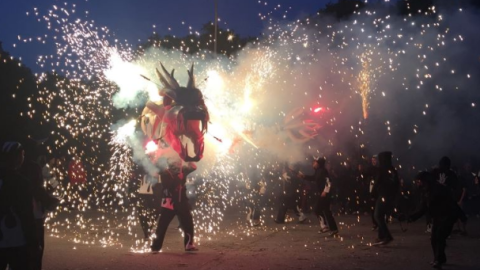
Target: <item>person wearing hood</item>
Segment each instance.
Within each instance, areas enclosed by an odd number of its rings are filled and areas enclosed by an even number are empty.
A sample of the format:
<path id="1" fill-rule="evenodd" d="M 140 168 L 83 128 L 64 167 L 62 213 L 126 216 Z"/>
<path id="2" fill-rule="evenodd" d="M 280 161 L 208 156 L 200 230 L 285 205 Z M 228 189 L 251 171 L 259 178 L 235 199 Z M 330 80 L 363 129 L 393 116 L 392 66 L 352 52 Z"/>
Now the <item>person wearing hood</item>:
<path id="1" fill-rule="evenodd" d="M 338 229 L 337 225 L 330 208 L 331 206 L 331 190 L 332 184 L 330 179 L 329 174 L 325 167 L 326 159 L 321 157 L 322 158 L 314 159 L 314 160 L 312 165 L 315 171 L 314 175 L 306 175 L 300 174 L 300 176 L 306 180 L 315 182 L 317 184 L 319 195 L 315 209 L 315 213 L 318 218 L 320 223 L 321 229 L 320 233 L 325 233 L 329 232 L 332 237 L 338 234 Z"/>
<path id="2" fill-rule="evenodd" d="M 0 269 L 6 269 L 7 265 L 12 269 L 18 270 L 31 269 L 29 263 L 29 255 L 40 250 L 34 217 L 33 204 L 34 199 L 32 190 L 33 190 L 31 182 L 20 174 L 19 171 L 24 161 L 24 156 L 25 152 L 21 144 L 13 141 L 9 141 L 0 145 L 0 249 Z"/>
<path id="3" fill-rule="evenodd" d="M 451 160 L 445 156 L 440 159 L 438 169 L 433 170 L 433 174 L 436 181 L 442 185 L 446 186 L 452 194 L 452 196 L 457 203 L 457 206 L 459 215 L 459 219 L 461 226 L 461 235 L 466 235 L 467 234 L 466 230 L 467 216 L 461 208 L 462 203 L 464 199 L 466 192 L 465 188 L 461 184 L 459 179 L 456 174 L 451 168 Z"/>
<path id="4" fill-rule="evenodd" d="M 432 219 L 433 227 L 432 225 L 431 242 L 434 257 L 434 261 L 431 263 L 434 268 L 441 268 L 442 264 L 446 263 L 447 259 L 445 254 L 446 240 L 449 236 L 455 223 L 459 216 L 459 209 L 457 204 L 453 197 L 449 188 L 439 183 L 431 173 L 423 171 L 418 174 L 415 179 L 418 187 L 422 194 L 422 200 L 418 209 L 408 217 L 408 222 L 413 222 L 417 220 L 425 214 L 429 214 Z"/>
<path id="5" fill-rule="evenodd" d="M 375 219 L 378 225 L 378 237 L 373 245 L 383 245 L 387 244 L 393 240 L 393 238 L 388 228 L 386 219 L 393 211 L 396 198 L 399 192 L 399 179 L 398 174 L 392 163 L 392 153 L 387 151 L 388 152 L 382 152 L 378 154 L 379 164 L 378 173 L 372 191 L 376 199 L 375 206 L 375 214 L 374 212 Z"/>
<path id="6" fill-rule="evenodd" d="M 184 234 L 184 245 L 185 251 L 196 251 L 198 250 L 194 244 L 194 226 L 191 211 L 186 192 L 186 180 L 188 175 L 196 169 L 195 163 L 189 163 L 188 166 L 183 166 L 181 160 L 171 158 L 168 161 L 168 169 L 163 170 L 160 172 L 160 176 L 162 183 L 162 198 L 160 214 L 156 231 L 156 237 L 153 241 L 151 248 L 152 253 L 158 253 L 162 248 L 166 232 L 170 223 L 176 215 L 177 216 Z"/>
<path id="7" fill-rule="evenodd" d="M 38 158 L 40 150 L 39 148 L 42 142 L 31 138 L 26 138 L 23 143 L 25 148 L 25 161 L 22 166 L 20 172 L 24 176 L 31 182 L 34 199 L 33 204 L 35 222 L 35 226 L 37 231 L 37 235 L 41 249 L 39 249 L 37 254 L 32 254 L 32 269 L 42 269 L 43 254 L 45 247 L 45 232 L 44 225 L 47 212 L 55 209 L 59 204 L 59 200 L 47 191 L 42 171 L 42 166 L 38 163 Z"/>

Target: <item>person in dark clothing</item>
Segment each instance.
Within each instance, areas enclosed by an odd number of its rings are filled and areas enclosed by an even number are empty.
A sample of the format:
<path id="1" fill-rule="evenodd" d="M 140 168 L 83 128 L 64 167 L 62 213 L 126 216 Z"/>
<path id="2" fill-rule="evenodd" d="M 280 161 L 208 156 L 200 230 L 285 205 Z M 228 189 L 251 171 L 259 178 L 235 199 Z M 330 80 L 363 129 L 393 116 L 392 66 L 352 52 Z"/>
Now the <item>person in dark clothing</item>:
<path id="1" fill-rule="evenodd" d="M 20 143 L 16 142 L 5 142 L 0 147 L 0 250 L 0 269 L 6 269 L 7 265 L 11 268 L 17 270 L 31 269 L 29 263 L 29 254 L 35 253 L 40 249 L 35 225 L 33 209 L 33 195 L 31 183 L 18 172 L 24 161 L 24 150 Z"/>
<path id="2" fill-rule="evenodd" d="M 168 168 L 160 172 L 161 181 L 162 181 L 163 196 L 161 206 L 161 212 L 156 231 L 156 237 L 153 241 L 151 248 L 152 253 L 158 253 L 162 248 L 167 228 L 175 216 L 177 216 L 184 234 L 184 245 L 185 251 L 198 251 L 194 244 L 194 230 L 193 219 L 190 206 L 187 198 L 185 185 L 187 176 L 196 169 L 195 163 L 189 163 L 188 167 L 183 167 L 180 161 L 169 160 Z"/>
<path id="3" fill-rule="evenodd" d="M 140 182 L 137 192 L 138 192 L 137 197 L 138 198 L 136 206 L 137 206 L 138 216 L 141 227 L 144 234 L 144 238 L 147 239 L 150 237 L 153 225 L 153 224 L 158 218 L 160 214 L 161 210 L 162 188 L 161 183 L 158 183 L 158 179 L 145 175 Z"/>
<path id="4" fill-rule="evenodd" d="M 332 184 L 329 178 L 329 174 L 325 167 L 326 160 L 323 158 L 315 159 L 312 165 L 315 171 L 314 175 L 311 176 L 300 174 L 301 177 L 309 181 L 312 181 L 316 183 L 318 188 L 319 194 L 317 202 L 315 209 L 315 213 L 319 219 L 321 229 L 320 233 L 324 233 L 329 232 L 331 236 L 338 235 L 338 229 L 337 225 L 330 208 L 331 206 L 331 197 L 330 195 Z M 324 223 L 326 223 L 326 227 L 322 228 Z"/>
<path id="5" fill-rule="evenodd" d="M 283 191 L 280 197 L 279 204 L 279 208 L 275 222 L 279 224 L 285 223 L 285 217 L 288 210 L 289 209 L 293 210 L 296 215 L 301 215 L 297 208 L 299 196 L 299 192 L 301 184 L 299 177 L 298 178 L 299 173 L 297 168 L 293 164 L 289 164 L 284 170 L 281 179 L 282 183 Z"/>
<path id="6" fill-rule="evenodd" d="M 341 211 L 347 214 L 351 214 L 355 212 L 357 208 L 355 197 L 356 197 L 355 190 L 356 178 L 355 171 L 350 163 L 351 162 L 345 162 L 339 171 L 338 183 L 339 195 Z"/>
<path id="7" fill-rule="evenodd" d="M 378 225 L 378 238 L 373 245 L 383 245 L 387 244 L 393 240 L 387 225 L 386 218 L 392 214 L 394 206 L 399 190 L 399 179 L 398 174 L 392 163 L 392 152 L 383 152 L 378 155 L 379 163 L 379 171 L 373 187 L 373 193 L 376 199 L 375 206 L 375 214 L 374 212 L 375 219 Z"/>
<path id="8" fill-rule="evenodd" d="M 45 238 L 44 236 L 45 232 L 44 225 L 47 212 L 54 210 L 59 203 L 59 200 L 52 195 L 46 190 L 42 171 L 42 167 L 38 162 L 38 152 L 39 143 L 31 138 L 24 141 L 25 153 L 25 160 L 19 172 L 31 182 L 34 199 L 33 204 L 35 223 L 35 227 L 37 231 L 37 235 L 40 246 L 41 247 L 36 254 L 31 254 L 32 269 L 42 270 L 42 262 L 45 243 Z"/>
<path id="9" fill-rule="evenodd" d="M 372 231 L 376 230 L 378 227 L 378 225 L 375 219 L 375 207 L 376 199 L 373 195 L 373 188 L 375 181 L 376 178 L 378 174 L 378 164 L 377 155 L 373 155 L 371 161 L 371 165 L 369 169 L 368 170 L 367 177 L 369 180 L 369 192 L 368 203 L 370 210 L 373 227 L 372 225 Z"/>
<path id="10" fill-rule="evenodd" d="M 461 208 L 462 203 L 465 195 L 465 188 L 461 184 L 457 175 L 451 168 L 451 162 L 448 157 L 444 156 L 439 162 L 439 167 L 433 171 L 434 178 L 442 185 L 446 186 L 452 194 L 453 199 L 457 202 L 458 213 L 461 224 L 461 232 L 464 236 L 467 234 L 466 230 L 467 216 Z"/>
<path id="11" fill-rule="evenodd" d="M 460 178 L 461 178 L 466 190 L 466 197 L 464 202 L 465 206 L 465 213 L 471 215 L 477 215 L 480 213 L 478 205 L 478 200 L 480 197 L 479 180 L 480 174 L 477 170 L 473 170 L 471 163 L 466 163 L 463 168 Z"/>
<path id="12" fill-rule="evenodd" d="M 266 188 L 266 181 L 262 178 L 256 183 L 247 183 L 247 190 L 250 190 L 249 198 L 247 206 L 248 209 L 247 220 L 251 226 L 260 226 L 261 222 L 260 218 L 261 216 L 261 209 L 264 204 Z"/>
<path id="13" fill-rule="evenodd" d="M 415 221 L 425 214 L 427 213 L 431 216 L 433 223 L 432 229 L 431 242 L 434 258 L 432 265 L 435 268 L 440 268 L 447 260 L 445 253 L 446 240 L 450 234 L 455 223 L 459 216 L 458 206 L 452 196 L 452 194 L 448 188 L 438 183 L 432 174 L 427 172 L 420 172 L 416 177 L 416 183 L 422 193 L 422 201 L 417 211 L 408 217 L 408 221 L 411 222 Z"/>

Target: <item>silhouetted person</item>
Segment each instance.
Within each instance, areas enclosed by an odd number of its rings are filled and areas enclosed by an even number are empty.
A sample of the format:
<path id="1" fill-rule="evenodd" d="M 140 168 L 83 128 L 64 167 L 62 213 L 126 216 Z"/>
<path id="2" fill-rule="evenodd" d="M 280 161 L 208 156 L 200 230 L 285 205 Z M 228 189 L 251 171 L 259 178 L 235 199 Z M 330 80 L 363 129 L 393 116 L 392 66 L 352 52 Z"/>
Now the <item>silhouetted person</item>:
<path id="1" fill-rule="evenodd" d="M 378 238 L 373 245 L 383 245 L 387 244 L 393 240 L 393 238 L 388 228 L 386 220 L 392 213 L 394 208 L 396 197 L 399 191 L 399 178 L 397 172 L 392 163 L 392 152 L 383 152 L 378 155 L 379 163 L 379 167 L 378 174 L 373 187 L 373 193 L 376 199 L 375 208 L 375 219 L 378 225 Z"/>
<path id="2" fill-rule="evenodd" d="M 16 142 L 6 142 L 0 145 L 0 248 L 0 269 L 6 269 L 8 264 L 11 269 L 19 270 L 30 269 L 29 262 L 29 254 L 37 254 L 39 247 L 38 239 L 35 227 L 35 223 L 33 209 L 33 201 L 34 201 L 31 182 L 27 179 L 20 175 L 19 170 L 24 161 L 24 150 L 20 143 Z"/>
<path id="3" fill-rule="evenodd" d="M 371 165 L 368 170 L 369 187 L 369 191 L 368 202 L 370 212 L 373 226 L 372 225 L 372 230 L 376 230 L 378 227 L 378 225 L 375 219 L 375 214 L 374 216 L 375 210 L 376 198 L 374 197 L 373 188 L 376 179 L 378 174 L 379 169 L 378 168 L 378 157 L 377 155 L 373 155 L 371 159 Z"/>
<path id="4" fill-rule="evenodd" d="M 153 242 L 151 248 L 152 253 L 158 253 L 162 248 L 165 235 L 169 225 L 175 216 L 177 216 L 184 234 L 184 245 L 185 251 L 198 251 L 194 244 L 194 228 L 190 205 L 186 193 L 186 179 L 189 173 L 193 172 L 196 168 L 194 164 L 190 163 L 188 167 L 182 167 L 182 161 L 177 161 L 169 160 L 168 169 L 161 171 L 160 175 L 162 183 L 163 195 L 161 206 L 161 212 L 156 231 L 156 237 Z"/>
<path id="5" fill-rule="evenodd" d="M 150 237 L 152 227 L 154 222 L 151 222 L 157 220 L 160 214 L 161 209 L 162 189 L 161 185 L 156 177 L 152 177 L 148 175 L 145 175 L 140 182 L 137 197 L 138 195 L 137 207 L 138 215 L 141 226 L 144 234 L 144 238 L 147 239 Z"/>
<path id="6" fill-rule="evenodd" d="M 292 164 L 288 164 L 288 166 L 285 166 L 284 171 L 281 178 L 283 190 L 279 199 L 279 203 L 277 215 L 275 222 L 281 224 L 285 223 L 285 218 L 286 214 L 289 209 L 294 210 L 295 214 L 300 215 L 300 214 L 297 208 L 299 196 L 300 182 L 298 175 L 298 168 Z"/>
<path id="7" fill-rule="evenodd" d="M 329 178 L 329 174 L 325 167 L 326 160 L 323 158 L 319 158 L 314 160 L 312 165 L 315 171 L 314 175 L 310 176 L 306 175 L 301 175 L 305 180 L 316 182 L 319 194 L 317 199 L 317 203 L 315 209 L 315 213 L 319 219 L 321 229 L 320 233 L 325 233 L 329 231 L 331 236 L 338 234 L 338 229 L 337 225 L 330 208 L 331 206 L 331 188 L 332 184 Z M 326 223 L 326 227 L 322 228 L 324 223 Z"/>
<path id="8" fill-rule="evenodd" d="M 457 203 L 458 212 L 462 227 L 462 234 L 466 235 L 466 226 L 467 218 L 464 212 L 461 208 L 462 203 L 465 195 L 465 187 L 461 184 L 457 175 L 451 168 L 451 160 L 445 156 L 440 159 L 439 163 L 439 167 L 433 171 L 434 178 L 442 185 L 446 186 L 450 191 L 453 198 Z"/>
<path id="9" fill-rule="evenodd" d="M 455 223 L 459 216 L 457 204 L 453 197 L 451 192 L 446 186 L 442 185 L 436 181 L 433 175 L 427 172 L 421 172 L 416 177 L 416 182 L 422 194 L 422 200 L 419 209 L 413 214 L 409 216 L 408 220 L 411 222 L 416 220 L 425 214 L 428 213 L 432 219 L 432 225 L 431 242 L 434 258 L 432 266 L 439 269 L 447 260 L 445 253 L 446 240 L 450 234 Z"/>
<path id="10" fill-rule="evenodd" d="M 247 183 L 246 188 L 250 191 L 249 198 L 247 206 L 248 210 L 247 216 L 247 220 L 251 226 L 260 226 L 261 222 L 260 218 L 261 216 L 261 209 L 264 204 L 265 195 L 266 191 L 266 184 L 264 179 L 260 179 L 257 183 Z"/>
<path id="11" fill-rule="evenodd" d="M 37 253 L 31 255 L 31 263 L 32 269 L 42 270 L 42 266 L 43 252 L 45 247 L 44 226 L 46 216 L 48 211 L 54 210 L 59 203 L 59 200 L 51 195 L 46 189 L 42 171 L 42 167 L 38 162 L 39 142 L 32 139 L 26 139 L 24 143 L 25 153 L 25 160 L 21 168 L 20 173 L 30 181 L 32 188 L 34 198 L 33 205 L 36 232 L 41 249 L 39 249 Z"/>

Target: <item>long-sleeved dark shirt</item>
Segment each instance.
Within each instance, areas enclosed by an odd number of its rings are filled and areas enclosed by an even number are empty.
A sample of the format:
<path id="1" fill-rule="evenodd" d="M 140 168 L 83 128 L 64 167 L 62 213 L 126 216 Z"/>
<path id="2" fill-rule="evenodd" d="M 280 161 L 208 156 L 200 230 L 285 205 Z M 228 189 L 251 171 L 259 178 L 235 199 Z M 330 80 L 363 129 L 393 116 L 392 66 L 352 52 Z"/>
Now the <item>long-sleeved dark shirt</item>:
<path id="1" fill-rule="evenodd" d="M 439 218 L 455 217 L 458 213 L 458 206 L 454 199 L 453 200 L 452 194 L 449 188 L 438 183 L 434 183 L 430 190 L 423 192 L 422 201 L 415 213 L 411 214 L 409 218 L 411 221 L 415 221 L 427 213 L 434 219 Z"/>
<path id="2" fill-rule="evenodd" d="M 397 171 L 392 168 L 390 169 L 379 169 L 376 180 L 374 184 L 372 193 L 376 196 L 374 197 L 394 200 L 399 192 L 399 187 L 400 183 Z"/>
<path id="3" fill-rule="evenodd" d="M 331 181 L 329 178 L 329 174 L 328 171 L 324 168 L 318 168 L 317 170 L 316 168 L 314 175 L 308 176 L 310 175 L 305 175 L 305 180 L 311 181 L 316 183 L 317 185 L 318 190 L 320 193 L 323 192 L 330 193 Z"/>

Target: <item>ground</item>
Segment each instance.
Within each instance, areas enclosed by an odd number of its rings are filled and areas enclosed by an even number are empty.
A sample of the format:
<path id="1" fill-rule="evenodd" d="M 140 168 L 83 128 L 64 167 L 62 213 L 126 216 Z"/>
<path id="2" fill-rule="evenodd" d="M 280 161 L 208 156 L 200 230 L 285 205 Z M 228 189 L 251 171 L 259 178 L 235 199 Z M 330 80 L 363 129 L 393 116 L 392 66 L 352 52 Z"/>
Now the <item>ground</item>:
<path id="1" fill-rule="evenodd" d="M 124 242 L 122 247 L 117 246 L 104 248 L 98 245 L 75 244 L 67 238 L 58 238 L 47 236 L 44 260 L 44 269 L 66 269 L 70 270 L 91 269 L 191 269 L 199 270 L 214 269 L 327 269 L 387 269 L 391 270 L 404 269 L 431 269 L 429 263 L 432 258 L 429 235 L 425 233 L 425 222 L 421 220 L 412 224 L 402 224 L 408 231 L 402 232 L 399 222 L 389 224 L 395 239 L 390 245 L 378 247 L 369 245 L 376 237 L 376 233 L 372 231 L 368 216 L 341 215 L 336 217 L 340 230 L 339 236 L 334 238 L 319 234 L 317 223 L 309 220 L 306 224 L 298 224 L 292 221 L 282 225 L 274 223 L 271 219 L 267 219 L 264 226 L 250 229 L 248 234 L 238 227 L 245 220 L 239 216 L 227 215 L 221 231 L 208 240 L 204 237 L 201 241 L 198 253 L 187 253 L 183 251 L 181 236 L 177 228 L 177 221 L 172 222 L 166 237 L 163 251 L 158 254 L 134 253 L 129 250 L 133 243 Z M 447 241 L 447 251 L 448 263 L 443 269 L 480 269 L 480 219 L 471 217 L 469 225 L 470 234 L 466 237 L 455 234 Z"/>

